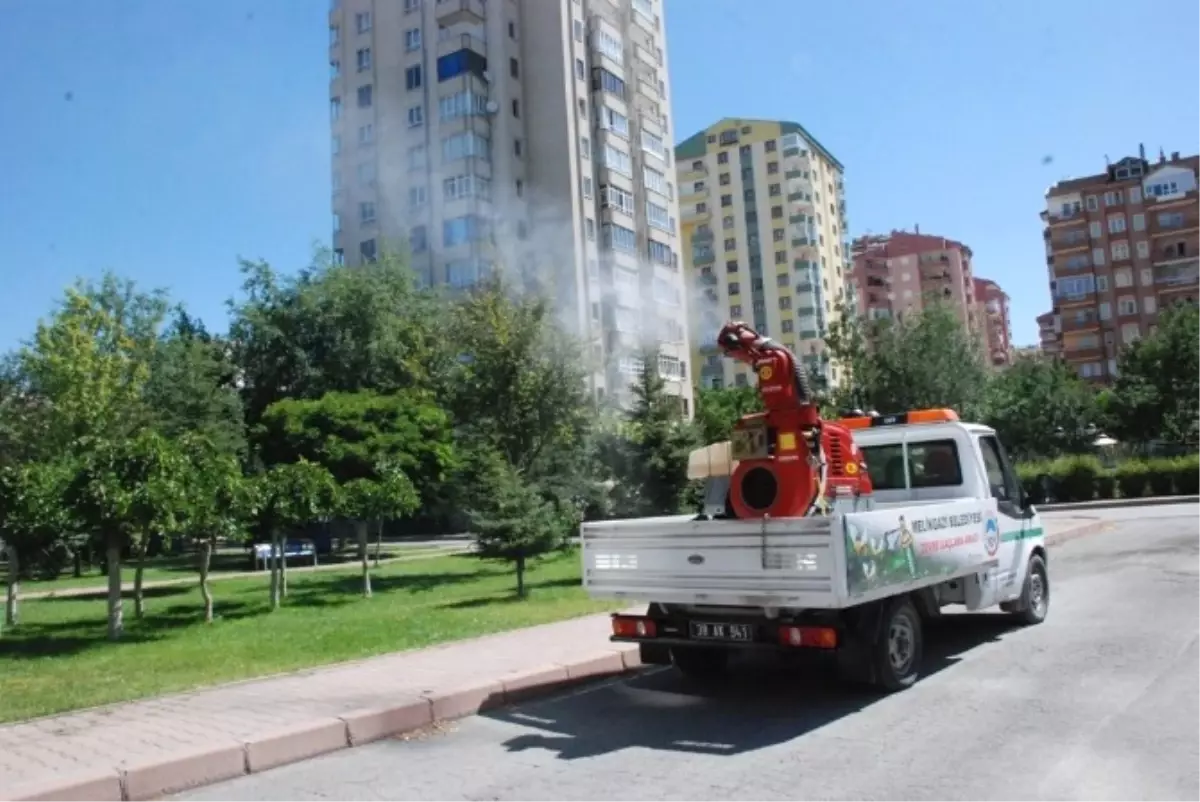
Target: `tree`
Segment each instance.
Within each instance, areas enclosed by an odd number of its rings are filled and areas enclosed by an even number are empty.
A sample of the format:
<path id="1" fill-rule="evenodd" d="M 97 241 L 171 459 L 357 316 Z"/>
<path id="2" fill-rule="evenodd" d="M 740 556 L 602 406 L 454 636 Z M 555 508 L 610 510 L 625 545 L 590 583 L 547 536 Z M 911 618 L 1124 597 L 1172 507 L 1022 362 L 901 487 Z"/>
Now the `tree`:
<path id="1" fill-rule="evenodd" d="M 518 295 L 497 278 L 474 288 L 451 305 L 447 347 L 458 356 L 453 368 L 445 373 L 439 385 L 439 400 L 450 413 L 455 426 L 461 465 L 469 475 L 473 462 L 490 459 L 492 452 L 499 453 L 518 474 L 565 508 L 572 507 L 590 494 L 592 477 L 587 475 L 589 438 L 596 413 L 586 385 L 587 366 L 580 345 L 559 327 L 545 298 Z M 462 508 L 469 504 L 462 491 L 470 484 L 462 474 L 453 479 L 450 501 Z"/>
<path id="2" fill-rule="evenodd" d="M 918 312 L 907 313 L 903 319 L 870 321 L 844 314 L 831 327 L 826 343 L 832 357 L 841 361 L 850 371 L 849 383 L 834 391 L 834 400 L 838 409 L 859 408 L 883 413 L 918 408 L 951 407 L 965 417 L 973 417 L 977 414 L 987 376 L 977 339 L 966 330 L 957 314 L 946 305 L 933 304 Z"/>
<path id="3" fill-rule="evenodd" d="M 329 471 L 317 464 L 302 459 L 294 463 L 275 465 L 254 478 L 251 493 L 253 508 L 261 530 L 268 535 L 271 543 L 270 604 L 272 610 L 276 610 L 287 593 L 286 556 L 285 551 L 286 535 L 297 528 L 332 517 L 338 507 L 338 487 Z"/>
<path id="4" fill-rule="evenodd" d="M 377 467 L 384 463 L 414 478 L 415 489 L 423 498 L 435 496 L 454 460 L 453 437 L 450 420 L 429 391 L 405 388 L 385 395 L 367 391 L 352 393 L 329 393 L 316 400 L 287 399 L 274 403 L 265 412 L 253 436 L 260 455 L 266 465 L 307 460 L 324 466 L 340 485 L 358 479 L 376 480 L 381 478 Z"/>
<path id="5" fill-rule="evenodd" d="M 579 520 L 574 511 L 545 498 L 525 477 L 500 454 L 493 452 L 474 465 L 475 489 L 467 514 L 475 539 L 478 554 L 483 558 L 503 560 L 514 565 L 517 583 L 516 594 L 519 599 L 527 595 L 525 573 L 529 561 L 564 546 Z"/>
<path id="6" fill-rule="evenodd" d="M 268 406 L 286 397 L 312 400 L 333 391 L 352 392 L 372 390 L 385 394 L 401 389 L 427 386 L 447 360 L 434 294 L 418 289 L 405 260 L 394 254 L 386 254 L 366 270 L 333 264 L 327 252 L 319 252 L 312 266 L 289 278 L 282 277 L 267 264 L 243 262 L 243 298 L 230 302 L 231 316 L 229 339 L 234 361 L 240 368 L 247 422 L 255 425 Z"/>
<path id="7" fill-rule="evenodd" d="M 983 406 L 982 421 L 996 429 L 1003 441 L 1017 459 L 1026 459 L 1056 455 L 1061 452 L 1078 453 L 1087 449 L 1094 435 L 1089 428 L 1095 425 L 1098 413 L 1094 391 L 1080 379 L 1074 371 L 1057 359 L 1035 356 L 1019 358 L 1008 368 L 992 377 L 987 386 Z"/>
<path id="8" fill-rule="evenodd" d="M 734 425 L 742 416 L 763 410 L 762 401 L 755 387 L 748 386 L 717 389 L 703 389 L 697 388 L 694 421 L 704 445 L 722 442 L 729 439 Z"/>
<path id="9" fill-rule="evenodd" d="M 700 444 L 696 432 L 683 415 L 679 399 L 665 393 L 665 383 L 657 369 L 657 352 L 649 351 L 643 357 L 644 368 L 638 380 L 633 386 L 634 404 L 628 416 L 630 433 L 630 474 L 622 478 L 636 488 L 636 514 L 642 516 L 675 514 L 679 512 L 688 486 L 687 469 L 690 452 Z"/>
<path id="10" fill-rule="evenodd" d="M 123 635 L 122 578 L 121 562 L 123 550 L 130 547 L 137 562 L 134 587 L 135 613 L 139 619 L 144 613 L 142 582 L 146 542 L 152 534 L 168 535 L 177 531 L 177 522 L 186 498 L 185 488 L 189 477 L 186 461 L 174 444 L 152 430 L 145 430 L 134 437 L 115 441 L 100 441 L 87 444 L 84 455 L 67 488 L 66 499 L 86 530 L 99 537 L 105 550 L 108 575 L 108 631 L 110 639 L 117 640 Z"/>
<path id="11" fill-rule="evenodd" d="M 62 501 L 69 473 L 69 466 L 62 462 L 52 463 L 35 463 L 0 467 L 0 540 L 8 564 L 4 624 L 12 628 L 19 624 L 19 586 L 23 555 L 57 545 L 69 524 L 69 513 Z"/>
<path id="12" fill-rule="evenodd" d="M 153 352 L 145 393 L 145 402 L 153 418 L 153 425 L 167 437 L 176 438 L 186 434 L 201 435 L 221 453 L 244 456 L 246 449 L 245 434 L 241 402 L 235 382 L 236 369 L 230 358 L 228 345 L 208 333 L 202 322 L 188 315 L 182 307 L 177 307 L 171 324 L 158 341 Z"/>
<path id="13" fill-rule="evenodd" d="M 70 452 L 84 442 L 115 442 L 134 435 L 150 421 L 144 398 L 160 326 L 167 307 L 162 293 L 140 293 L 133 283 L 107 273 L 98 285 L 82 281 L 67 291 L 63 301 L 49 321 L 40 322 L 33 339 L 18 352 L 16 366 L 24 409 L 34 419 L 39 453 L 53 457 Z"/>
<path id="14" fill-rule="evenodd" d="M 183 511 L 178 522 L 180 534 L 198 546 L 198 570 L 205 623 L 212 623 L 214 616 L 214 601 L 209 578 L 212 555 L 218 540 L 235 541 L 243 539 L 250 503 L 249 490 L 236 457 L 225 450 L 230 444 L 224 441 L 215 442 L 201 435 L 186 435 L 180 440 L 189 464 Z"/>
<path id="15" fill-rule="evenodd" d="M 1118 375 L 1106 400 L 1111 432 L 1119 438 L 1139 445 L 1159 441 L 1174 445 L 1195 447 L 1200 437 L 1200 365 L 1197 360 L 1197 343 L 1200 339 L 1200 316 L 1195 305 L 1180 304 L 1162 311 L 1157 331 L 1136 341 L 1122 350 L 1118 358 Z"/>
<path id="16" fill-rule="evenodd" d="M 363 595 L 368 598 L 372 596 L 368 542 L 368 524 L 374 524 L 380 538 L 384 522 L 409 515 L 418 508 L 420 501 L 417 491 L 404 473 L 398 470 L 384 468 L 378 480 L 362 478 L 353 480 L 342 486 L 340 496 L 343 515 L 356 521 L 356 526 L 362 573 Z M 378 544 L 375 558 L 378 564 Z"/>

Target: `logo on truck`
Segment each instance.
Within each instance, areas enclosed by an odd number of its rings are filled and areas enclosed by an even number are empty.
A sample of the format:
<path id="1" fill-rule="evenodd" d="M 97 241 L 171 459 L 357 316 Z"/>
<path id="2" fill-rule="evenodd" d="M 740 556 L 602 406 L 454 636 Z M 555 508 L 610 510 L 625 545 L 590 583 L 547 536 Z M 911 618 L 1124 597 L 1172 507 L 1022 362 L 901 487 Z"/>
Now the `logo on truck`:
<path id="1" fill-rule="evenodd" d="M 986 520 L 985 531 L 984 544 L 986 552 L 989 557 L 995 556 L 998 550 L 1000 543 L 1000 536 L 999 532 L 998 521 L 994 516 Z"/>

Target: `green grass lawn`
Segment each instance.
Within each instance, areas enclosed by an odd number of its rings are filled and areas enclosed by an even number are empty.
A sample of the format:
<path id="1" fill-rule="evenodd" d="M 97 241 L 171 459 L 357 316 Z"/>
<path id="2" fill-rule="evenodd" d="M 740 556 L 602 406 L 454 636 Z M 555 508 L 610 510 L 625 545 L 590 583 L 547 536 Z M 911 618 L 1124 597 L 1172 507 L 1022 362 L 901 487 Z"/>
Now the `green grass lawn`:
<path id="1" fill-rule="evenodd" d="M 375 597 L 363 600 L 359 576 L 340 573 L 291 573 L 284 608 L 269 614 L 265 578 L 231 579 L 214 584 L 216 622 L 203 624 L 200 592 L 190 585 L 147 590 L 147 618 L 134 621 L 132 603 L 126 599 L 126 640 L 115 644 L 106 641 L 104 600 L 63 598 L 25 601 L 20 627 L 0 635 L 0 722 L 15 720 L 392 652 L 615 609 L 614 605 L 588 599 L 581 589 L 578 552 L 541 561 L 527 573 L 530 596 L 522 602 L 514 599 L 515 576 L 507 566 L 468 556 L 448 556 L 382 565 L 374 574 Z"/>
<path id="2" fill-rule="evenodd" d="M 190 555 L 177 557 L 161 557 L 148 560 L 144 573 L 145 583 L 186 579 L 198 579 L 197 556 Z M 101 590 L 106 586 L 106 577 L 99 569 L 84 570 L 82 577 L 74 577 L 69 572 L 54 580 L 26 580 L 20 584 L 24 593 L 37 593 L 86 587 Z M 222 574 L 246 572 L 251 570 L 250 556 L 245 549 L 225 549 L 212 556 L 209 573 L 214 579 Z M 381 558 L 433 555 L 439 552 L 439 548 L 418 544 L 385 544 L 381 553 Z M 318 558 L 319 565 L 328 565 L 336 563 L 357 565 L 358 559 L 354 552 L 348 551 L 341 554 L 323 555 Z M 312 558 L 294 558 L 289 561 L 289 567 L 304 569 L 312 566 Z M 133 566 L 127 562 L 123 567 L 123 582 L 132 583 L 134 576 Z M 0 577 L 4 573 L 0 567 Z"/>

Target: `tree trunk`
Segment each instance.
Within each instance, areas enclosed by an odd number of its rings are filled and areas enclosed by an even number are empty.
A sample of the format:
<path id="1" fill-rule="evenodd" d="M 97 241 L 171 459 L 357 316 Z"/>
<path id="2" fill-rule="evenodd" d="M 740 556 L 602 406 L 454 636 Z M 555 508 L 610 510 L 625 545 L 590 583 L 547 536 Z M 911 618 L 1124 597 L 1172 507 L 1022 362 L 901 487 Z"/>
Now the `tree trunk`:
<path id="1" fill-rule="evenodd" d="M 288 594 L 288 573 L 287 558 L 285 549 L 287 540 L 286 536 L 280 535 L 278 540 L 279 568 L 279 593 L 281 599 L 286 598 Z"/>
<path id="2" fill-rule="evenodd" d="M 204 621 L 210 625 L 213 621 L 213 599 L 209 582 L 209 571 L 213 546 L 212 539 L 205 539 L 201 545 L 199 561 L 199 571 L 200 587 L 204 608 Z"/>
<path id="3" fill-rule="evenodd" d="M 135 604 L 135 619 L 140 620 L 144 617 L 145 607 L 143 589 L 143 582 L 145 558 L 146 554 L 146 546 L 144 543 L 135 552 L 134 600 Z"/>
<path id="4" fill-rule="evenodd" d="M 377 521 L 376 539 L 374 559 L 374 564 L 377 569 L 380 563 L 384 525 L 383 520 Z"/>
<path id="5" fill-rule="evenodd" d="M 115 536 L 110 535 L 106 541 L 106 560 L 108 579 L 107 614 L 108 638 L 114 641 L 119 640 L 123 633 L 122 573 L 121 566 L 121 541 Z"/>
<path id="6" fill-rule="evenodd" d="M 370 598 L 372 594 L 369 560 L 368 535 L 369 531 L 369 521 L 359 520 L 354 523 L 358 542 L 358 547 L 362 573 L 362 593 L 365 598 Z"/>
<path id="7" fill-rule="evenodd" d="M 19 625 L 19 559 L 16 546 L 12 544 L 7 544 L 6 548 L 8 559 L 8 571 L 6 583 L 7 588 L 4 623 L 11 628 Z"/>
<path id="8" fill-rule="evenodd" d="M 83 567 L 83 557 L 82 552 L 83 546 L 79 545 L 73 552 L 73 576 L 77 579 L 82 577 Z"/>
<path id="9" fill-rule="evenodd" d="M 517 594 L 518 598 L 524 598 L 526 594 L 525 585 L 525 579 L 526 559 L 524 555 L 521 555 L 516 558 L 517 590 Z"/>
<path id="10" fill-rule="evenodd" d="M 270 610 L 276 610 L 280 605 L 279 582 L 279 570 L 278 561 L 279 557 L 277 545 L 277 538 L 273 532 L 270 538 L 271 551 L 267 557 L 270 573 Z"/>

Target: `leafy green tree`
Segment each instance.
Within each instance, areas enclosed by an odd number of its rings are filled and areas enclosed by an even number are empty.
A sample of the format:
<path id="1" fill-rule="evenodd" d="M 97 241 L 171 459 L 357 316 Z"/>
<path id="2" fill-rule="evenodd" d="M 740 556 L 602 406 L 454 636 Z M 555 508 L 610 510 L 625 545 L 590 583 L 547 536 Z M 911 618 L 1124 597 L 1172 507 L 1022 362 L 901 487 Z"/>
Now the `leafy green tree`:
<path id="1" fill-rule="evenodd" d="M 1157 441 L 1179 446 L 1195 447 L 1200 437 L 1200 366 L 1197 355 L 1197 344 L 1200 339 L 1200 316 L 1195 305 L 1180 304 L 1163 310 L 1155 333 L 1144 337 L 1123 349 L 1118 358 L 1118 375 L 1106 400 L 1110 432 L 1119 439 L 1136 444 L 1146 444 Z"/>
<path id="2" fill-rule="evenodd" d="M 933 304 L 918 312 L 909 313 L 901 320 L 865 320 L 852 315 L 842 315 L 831 327 L 826 342 L 831 355 L 850 369 L 850 380 L 834 391 L 833 400 L 839 409 L 860 408 L 884 413 L 918 408 L 951 407 L 967 418 L 977 416 L 987 378 L 981 351 L 975 338 L 966 331 L 956 313 L 945 304 Z"/>
<path id="3" fill-rule="evenodd" d="M 29 463 L 17 466 L 0 466 L 0 537 L 7 562 L 6 593 L 4 624 L 13 628 L 19 624 L 19 587 L 23 556 L 58 545 L 70 525 L 69 512 L 63 501 L 70 468 L 65 462 Z"/>
<path id="4" fill-rule="evenodd" d="M 98 284 L 82 281 L 69 290 L 50 320 L 40 322 L 32 341 L 18 351 L 16 367 L 26 410 L 36 421 L 38 451 L 54 457 L 68 452 L 87 440 L 114 441 L 136 434 L 151 419 L 143 401 L 159 330 L 166 312 L 166 301 L 161 293 L 140 293 L 133 283 L 106 273 Z"/>
<path id="5" fill-rule="evenodd" d="M 287 399 L 274 403 L 266 410 L 254 435 L 260 456 L 267 465 L 297 461 L 301 458 L 324 466 L 340 484 L 359 479 L 376 480 L 380 478 L 378 466 L 384 463 L 412 478 L 420 498 L 435 497 L 454 463 L 453 434 L 449 418 L 428 390 L 405 389 L 385 395 L 367 391 L 352 393 L 329 393 L 318 399 Z"/>
<path id="6" fill-rule="evenodd" d="M 467 514 L 475 539 L 477 552 L 482 558 L 502 560 L 513 565 L 517 582 L 516 592 L 518 599 L 527 596 L 525 576 L 529 561 L 566 546 L 579 520 L 575 510 L 547 498 L 499 453 L 492 452 L 473 465 L 475 484 Z"/>
<path id="7" fill-rule="evenodd" d="M 242 298 L 232 302 L 229 338 L 234 363 L 239 366 L 247 421 L 253 426 L 270 405 L 284 398 L 317 399 L 329 392 L 372 390 L 386 394 L 402 389 L 429 386 L 433 374 L 442 369 L 447 357 L 437 315 L 440 310 L 433 293 L 419 290 L 405 260 L 393 254 L 386 254 L 366 270 L 333 264 L 327 252 L 320 252 L 313 265 L 293 277 L 281 276 L 265 263 L 242 263 L 244 279 Z"/>
<path id="8" fill-rule="evenodd" d="M 368 542 L 368 526 L 372 523 L 376 527 L 377 537 L 381 537 L 384 522 L 409 515 L 416 510 L 420 502 L 417 491 L 404 473 L 398 470 L 383 469 L 379 480 L 363 478 L 351 480 L 342 486 L 340 496 L 343 517 L 355 519 L 362 573 L 362 592 L 364 597 L 370 598 L 372 594 Z M 377 542 L 376 563 L 379 554 Z"/>
<path id="9" fill-rule="evenodd" d="M 755 387 L 749 386 L 717 389 L 696 389 L 696 408 L 694 421 L 699 432 L 700 437 L 705 445 L 724 441 L 730 438 L 734 424 L 743 416 L 763 410 L 761 399 Z"/>
<path id="10" fill-rule="evenodd" d="M 471 461 L 485 459 L 488 453 L 496 451 L 528 482 L 570 507 L 590 493 L 587 452 L 595 410 L 585 384 L 587 368 L 580 345 L 557 325 L 550 305 L 543 297 L 519 296 L 499 279 L 479 285 L 451 305 L 448 347 L 458 356 L 453 368 L 444 374 L 438 394 L 455 424 L 462 465 L 469 470 Z M 461 476 L 452 482 L 459 490 L 465 485 Z M 466 504 L 460 493 L 453 500 L 462 507 Z"/>
<path id="11" fill-rule="evenodd" d="M 87 531 L 99 538 L 105 549 L 108 578 L 108 631 L 110 639 L 118 640 L 123 632 L 121 553 L 128 547 L 137 560 L 134 585 L 135 613 L 139 619 L 144 613 L 142 581 L 146 543 L 152 534 L 168 535 L 178 531 L 178 520 L 186 500 L 185 486 L 189 476 L 186 461 L 178 447 L 152 430 L 144 430 L 135 436 L 117 441 L 99 441 L 90 444 L 67 488 L 66 497 L 74 515 Z"/>
<path id="12" fill-rule="evenodd" d="M 1098 417 L 1095 392 L 1067 366 L 1057 359 L 1034 356 L 1019 358 L 1009 367 L 991 378 L 986 388 L 982 420 L 997 430 L 1009 450 L 1019 459 L 1055 456 L 1060 453 L 1080 453 L 1088 449 L 1094 433 L 1089 434 Z"/>
<path id="13" fill-rule="evenodd" d="M 634 403 L 628 415 L 630 434 L 630 461 L 626 464 L 630 472 L 625 478 L 636 490 L 636 515 L 676 514 L 680 511 L 689 482 L 687 472 L 689 453 L 700 444 L 696 431 L 683 414 L 678 398 L 667 394 L 664 381 L 656 368 L 658 361 L 656 352 L 650 351 L 642 357 L 645 368 L 632 388 Z"/>
<path id="14" fill-rule="evenodd" d="M 187 434 L 199 435 L 211 443 L 222 453 L 245 456 L 246 446 L 242 407 L 236 384 L 236 368 L 230 358 L 228 344 L 210 334 L 201 321 L 188 315 L 182 307 L 176 307 L 172 322 L 156 344 L 152 357 L 144 400 L 153 418 L 153 426 L 168 437 L 177 438 Z"/>
<path id="15" fill-rule="evenodd" d="M 252 508 L 261 530 L 268 534 L 272 546 L 270 576 L 270 605 L 272 610 L 276 610 L 287 593 L 287 580 L 285 547 L 287 534 L 303 526 L 331 518 L 339 508 L 338 487 L 332 475 L 321 465 L 301 459 L 294 463 L 275 465 L 254 478 L 251 488 Z"/>
<path id="16" fill-rule="evenodd" d="M 205 623 L 212 623 L 214 619 L 214 601 L 209 576 L 212 555 L 219 540 L 228 543 L 241 541 L 245 536 L 251 501 L 250 489 L 235 455 L 228 452 L 229 442 L 224 440 L 215 442 L 202 435 L 184 435 L 179 443 L 188 461 L 183 509 L 177 522 L 179 534 L 198 547 L 198 571 Z"/>

